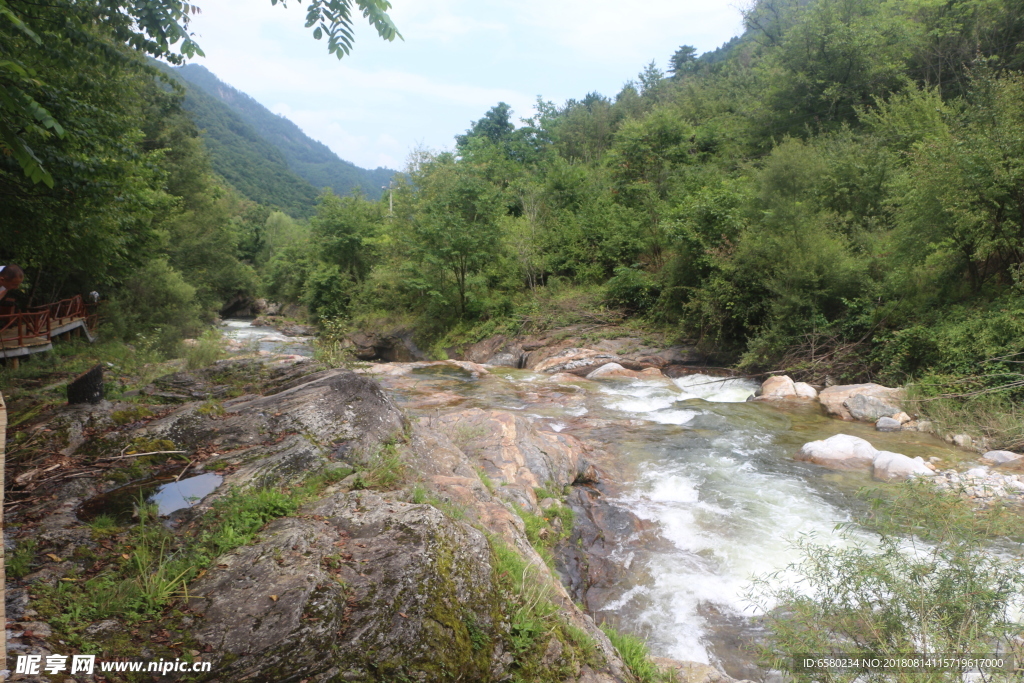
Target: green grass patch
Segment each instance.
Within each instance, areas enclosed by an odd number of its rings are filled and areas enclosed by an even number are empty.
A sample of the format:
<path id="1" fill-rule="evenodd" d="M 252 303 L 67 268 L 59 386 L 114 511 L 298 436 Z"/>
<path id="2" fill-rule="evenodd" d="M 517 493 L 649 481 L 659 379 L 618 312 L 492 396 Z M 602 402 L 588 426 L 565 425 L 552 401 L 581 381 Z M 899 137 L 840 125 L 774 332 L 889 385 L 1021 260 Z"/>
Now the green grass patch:
<path id="1" fill-rule="evenodd" d="M 553 548 L 561 541 L 571 535 L 574 522 L 574 513 L 568 505 L 562 504 L 542 510 L 542 514 L 536 514 L 524 508 L 513 506 L 517 513 L 524 522 L 525 532 L 531 544 L 549 567 L 554 568 L 554 561 Z"/>
<path id="2" fill-rule="evenodd" d="M 115 618 L 129 624 L 136 624 L 160 614 L 178 599 L 186 597 L 187 585 L 218 557 L 238 547 L 252 543 L 266 524 L 278 518 L 294 514 L 302 504 L 317 498 L 326 486 L 338 482 L 338 475 L 329 472 L 311 477 L 290 490 L 260 489 L 234 490 L 214 503 L 197 528 L 183 536 L 177 536 L 160 522 L 154 507 L 140 503 L 138 524 L 123 531 L 101 517 L 94 520 L 91 528 L 116 542 L 95 560 L 104 565 L 97 574 L 84 581 L 59 581 L 54 586 L 40 586 L 36 607 L 44 618 L 57 626 L 68 642 L 80 647 L 90 646 L 81 635 L 81 630 L 96 620 Z M 33 551 L 26 546 L 21 563 L 26 570 Z"/>
<path id="3" fill-rule="evenodd" d="M 111 417 L 115 424 L 121 426 L 133 423 L 143 419 L 153 417 L 154 413 L 147 406 L 138 406 L 130 408 L 111 412 Z"/>
<path id="4" fill-rule="evenodd" d="M 607 624 L 602 624 L 601 629 L 607 636 L 639 683 L 673 683 L 677 677 L 671 672 L 666 672 L 661 669 L 650 660 L 650 654 L 645 641 L 635 636 L 621 633 Z"/>
<path id="5" fill-rule="evenodd" d="M 513 548 L 497 537 L 489 535 L 492 557 L 492 569 L 495 581 L 507 597 L 504 612 L 510 624 L 509 649 L 514 658 L 512 671 L 515 681 L 560 681 L 570 676 L 576 667 L 582 664 L 598 667 L 602 665 L 601 656 L 594 640 L 583 631 L 566 622 L 553 602 L 553 588 L 548 577 L 536 566 L 529 563 Z M 541 663 L 551 638 L 559 639 L 563 646 L 562 665 L 546 666 Z"/>
<path id="6" fill-rule="evenodd" d="M 197 408 L 197 412 L 202 415 L 210 417 L 221 417 L 226 414 L 226 410 L 220 400 L 214 399 L 210 399 L 205 401 Z"/>
<path id="7" fill-rule="evenodd" d="M 214 328 L 209 328 L 203 334 L 190 345 L 184 347 L 184 355 L 187 369 L 192 370 L 207 367 L 226 356 L 224 341 L 220 331 Z"/>
<path id="8" fill-rule="evenodd" d="M 30 538 L 19 541 L 14 551 L 6 556 L 6 564 L 5 569 L 7 577 L 16 579 L 20 579 L 30 573 L 31 569 L 31 565 L 34 559 L 37 546 L 37 542 L 34 538 Z"/>
<path id="9" fill-rule="evenodd" d="M 397 446 L 393 441 L 383 445 L 369 461 L 366 470 L 360 472 L 356 488 L 383 490 L 394 490 L 405 480 L 408 468 L 399 451 Z"/>
<path id="10" fill-rule="evenodd" d="M 465 507 L 455 502 L 443 500 L 422 486 L 417 485 L 412 488 L 409 497 L 409 501 L 415 504 L 429 504 L 436 508 L 450 518 L 459 521 L 463 520 L 466 515 L 466 511 Z"/>

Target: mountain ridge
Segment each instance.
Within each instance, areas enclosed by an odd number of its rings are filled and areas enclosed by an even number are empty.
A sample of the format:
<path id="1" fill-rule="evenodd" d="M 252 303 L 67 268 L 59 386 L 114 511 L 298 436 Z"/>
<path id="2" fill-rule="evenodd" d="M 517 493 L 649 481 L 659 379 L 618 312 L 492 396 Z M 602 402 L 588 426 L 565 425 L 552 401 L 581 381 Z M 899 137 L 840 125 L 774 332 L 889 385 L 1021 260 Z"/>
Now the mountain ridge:
<path id="1" fill-rule="evenodd" d="M 222 81 L 202 65 L 189 64 L 172 70 L 179 78 L 223 104 L 250 126 L 265 140 L 279 149 L 291 171 L 317 188 L 330 187 L 336 194 L 345 195 L 358 188 L 372 200 L 381 196 L 381 187 L 390 181 L 396 171 L 387 168 L 365 169 L 341 158 L 326 145 L 312 138 L 294 123 L 285 117 L 274 113 L 249 95 Z"/>

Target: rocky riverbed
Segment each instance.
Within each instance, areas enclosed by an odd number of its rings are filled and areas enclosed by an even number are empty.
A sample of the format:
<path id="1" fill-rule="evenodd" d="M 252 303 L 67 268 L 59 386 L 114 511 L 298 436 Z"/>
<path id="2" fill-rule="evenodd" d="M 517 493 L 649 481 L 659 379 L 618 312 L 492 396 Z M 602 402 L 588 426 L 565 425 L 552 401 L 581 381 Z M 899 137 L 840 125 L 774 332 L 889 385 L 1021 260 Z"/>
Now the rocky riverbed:
<path id="1" fill-rule="evenodd" d="M 73 654 L 84 649 L 105 656 L 198 660 L 212 664 L 201 680 L 457 680 L 627 681 L 630 674 L 597 623 L 606 622 L 645 638 L 662 663 L 693 682 L 761 677 L 745 649 L 758 634 L 742 596 L 751 576 L 783 568 L 795 558 L 786 543 L 800 533 L 826 533 L 850 516 L 854 491 L 872 480 L 870 467 L 828 469 L 798 456 L 805 444 L 844 437 L 868 442 L 871 467 L 879 471 L 878 453 L 897 454 L 926 467 L 939 486 L 966 486 L 980 497 L 1016 495 L 1023 486 L 1004 462 L 981 471 L 975 457 L 918 430 L 877 431 L 874 424 L 828 418 L 816 394 L 770 400 L 756 382 L 694 373 L 700 360 L 682 348 L 659 350 L 633 340 L 608 340 L 598 349 L 569 338 L 533 351 L 492 343 L 488 365 L 470 360 L 369 363 L 350 370 L 325 368 L 298 356 L 228 360 L 201 371 L 173 373 L 100 406 L 61 408 L 47 418 L 21 424 L 13 440 L 33 446 L 9 465 L 11 511 L 5 543 L 25 569 L 8 584 L 11 654 Z M 219 478 L 212 493 L 183 494 L 186 505 L 163 519 L 177 553 L 207 553 L 158 608 L 135 617 L 104 611 L 89 599 L 137 558 L 131 500 L 205 476 Z M 270 490 L 291 496 L 257 525 L 256 534 L 222 552 L 209 553 L 211 535 L 224 534 L 225 509 Z M 96 514 L 118 499 L 129 520 L 96 522 Z M 855 410 L 893 407 L 856 400 Z"/>
<path id="2" fill-rule="evenodd" d="M 212 662 L 212 672 L 202 680 L 505 680 L 526 674 L 531 680 L 626 681 L 629 675 L 605 635 L 575 603 L 528 539 L 524 517 L 543 518 L 542 506 L 561 506 L 564 492 L 594 483 L 599 477 L 585 445 L 574 437 L 543 430 L 529 420 L 501 411 L 471 411 L 434 420 L 409 419 L 374 380 L 347 370 L 323 369 L 305 360 L 283 362 L 227 361 L 201 372 L 180 372 L 157 381 L 165 400 L 190 399 L 181 404 L 142 410 L 137 402 L 66 409 L 28 433 L 61 448 L 64 460 L 56 466 L 13 469 L 17 504 L 7 523 L 9 554 L 31 542 L 38 551 L 27 563 L 30 571 L 8 585 L 11 655 L 72 655 L 84 646 L 106 657 L 185 658 Z M 215 558 L 170 602 L 152 639 L 140 638 L 139 619 L 114 615 L 91 624 L 52 613 L 62 583 L 87 582 L 112 571 L 103 552 L 112 542 L 79 517 L 88 502 L 118 487 L 118 460 L 133 455 L 131 444 L 162 444 L 160 450 L 184 452 L 193 473 L 217 471 L 224 480 L 214 493 L 171 515 L 167 522 L 183 540 L 232 496 L 257 496 L 263 490 L 289 491 L 316 475 L 329 483 L 301 508 L 268 522 L 251 541 Z M 384 452 L 394 459 L 392 479 L 376 481 Z M 478 439 L 471 450 L 452 441 L 467 429 Z M 538 501 L 536 490 L 543 485 L 557 493 L 552 501 Z M 180 469 L 180 463 L 150 462 L 148 470 Z M 506 575 L 509 566 L 519 567 L 520 575 Z M 498 559 L 511 551 L 519 560 Z"/>

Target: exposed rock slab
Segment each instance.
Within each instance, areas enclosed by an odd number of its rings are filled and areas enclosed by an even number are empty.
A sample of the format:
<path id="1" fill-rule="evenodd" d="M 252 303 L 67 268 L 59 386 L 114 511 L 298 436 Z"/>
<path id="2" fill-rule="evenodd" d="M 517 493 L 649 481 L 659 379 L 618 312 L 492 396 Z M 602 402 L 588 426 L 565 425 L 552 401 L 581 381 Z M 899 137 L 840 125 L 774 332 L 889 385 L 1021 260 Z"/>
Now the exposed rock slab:
<path id="1" fill-rule="evenodd" d="M 625 360 L 617 355 L 592 349 L 578 348 L 568 348 L 540 362 L 532 368 L 535 372 L 585 374 L 591 370 L 608 363 L 620 363 Z"/>
<path id="2" fill-rule="evenodd" d="M 472 680 L 492 680 L 502 668 L 504 620 L 499 591 L 493 581 L 488 542 L 481 532 L 448 518 L 431 506 L 387 501 L 371 492 L 334 495 L 306 509 L 302 517 L 279 519 L 269 526 L 260 542 L 220 557 L 218 565 L 192 587 L 191 607 L 203 618 L 194 636 L 223 658 L 216 668 L 217 681 L 243 680 L 255 674 L 261 681 L 327 677 L 345 680 L 389 680 L 419 673 L 440 681 L 444 671 L 458 671 Z M 469 623 L 488 636 L 486 647 L 472 648 Z"/>

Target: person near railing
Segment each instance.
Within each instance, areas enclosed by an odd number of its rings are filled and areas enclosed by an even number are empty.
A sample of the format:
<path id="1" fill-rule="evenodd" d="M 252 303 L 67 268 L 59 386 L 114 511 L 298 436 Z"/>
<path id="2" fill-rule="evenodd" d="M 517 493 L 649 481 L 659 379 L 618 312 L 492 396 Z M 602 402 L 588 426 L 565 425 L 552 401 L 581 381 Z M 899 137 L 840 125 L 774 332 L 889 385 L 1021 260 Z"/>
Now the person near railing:
<path id="1" fill-rule="evenodd" d="M 13 264 L 9 264 L 4 266 L 0 266 L 0 314 L 9 314 L 14 312 L 14 306 L 13 301 L 8 304 L 7 297 L 8 293 L 19 288 L 24 280 L 24 271 L 18 266 Z"/>

